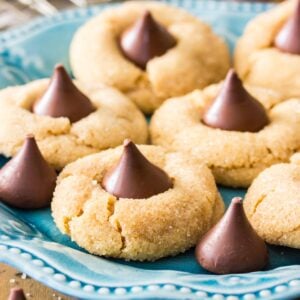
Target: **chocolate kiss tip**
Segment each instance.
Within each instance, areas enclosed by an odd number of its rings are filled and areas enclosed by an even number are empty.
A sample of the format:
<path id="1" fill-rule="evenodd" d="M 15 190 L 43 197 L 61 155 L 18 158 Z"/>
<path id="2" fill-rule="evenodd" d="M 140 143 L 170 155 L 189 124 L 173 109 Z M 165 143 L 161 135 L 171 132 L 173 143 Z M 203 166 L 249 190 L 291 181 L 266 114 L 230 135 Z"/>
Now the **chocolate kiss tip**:
<path id="1" fill-rule="evenodd" d="M 145 70 L 148 61 L 155 57 L 160 56 L 164 54 L 170 49 L 176 45 L 176 41 L 174 37 L 167 31 L 167 29 L 156 21 L 149 10 L 146 10 L 142 16 L 129 28 L 121 35 L 120 42 L 120 47 L 125 57 L 139 67 Z"/>
<path id="2" fill-rule="evenodd" d="M 26 139 L 35 139 L 34 134 L 27 134 L 26 137 Z"/>
<path id="3" fill-rule="evenodd" d="M 37 145 L 35 138 L 32 136 L 26 138 L 22 147 L 15 157 L 10 160 L 0 171 L 0 199 L 5 203 L 14 207 L 25 209 L 33 209 L 42 208 L 48 206 L 52 198 L 57 176 L 55 170 L 50 166 L 48 164 L 43 157 Z"/>
<path id="4" fill-rule="evenodd" d="M 133 142 L 129 139 L 125 139 L 123 143 L 124 148 L 125 147 L 131 144 L 133 144 Z"/>
<path id="5" fill-rule="evenodd" d="M 240 80 L 235 70 L 234 69 L 230 69 L 227 74 L 226 76 L 226 80 L 236 80 L 240 81 Z"/>
<path id="6" fill-rule="evenodd" d="M 206 234 L 200 241 L 197 246 L 195 252 L 196 258 L 199 264 L 205 269 L 214 273 L 221 274 L 242 273 L 262 270 L 268 264 L 268 251 L 265 243 L 258 235 L 252 227 L 245 214 L 242 203 L 242 199 L 238 197 L 232 199 L 231 204 L 222 219 L 210 230 Z"/>
<path id="7" fill-rule="evenodd" d="M 133 142 L 125 139 L 123 153 L 118 163 L 105 174 L 102 184 L 105 190 L 111 194 L 119 198 L 141 199 L 148 198 L 154 195 L 164 192 L 173 187 L 172 181 L 164 171 L 149 161 L 139 150 Z"/>
<path id="8" fill-rule="evenodd" d="M 151 12 L 147 9 L 148 10 L 145 10 L 144 14 L 144 18 L 152 18 L 152 16 Z"/>
<path id="9" fill-rule="evenodd" d="M 37 153 L 37 155 L 41 155 L 40 151 L 36 142 L 36 140 L 34 136 L 35 135 L 29 134 L 31 135 L 27 135 L 24 141 L 23 147 L 28 149 L 29 151 Z"/>
<path id="10" fill-rule="evenodd" d="M 244 87 L 242 82 L 235 71 L 232 68 L 228 73 L 222 87 L 220 92 L 213 102 L 205 111 L 202 118 L 203 123 L 210 127 L 224 130 L 246 132 L 257 132 L 264 128 L 270 122 L 263 106 L 260 102 L 250 95 Z"/>
<path id="11" fill-rule="evenodd" d="M 25 297 L 23 289 L 19 288 L 12 288 L 9 295 L 8 300 L 26 300 L 26 297 Z"/>
<path id="12" fill-rule="evenodd" d="M 284 52 L 286 52 L 292 54 L 300 54 L 300 1 L 298 1 L 295 9 L 293 14 L 292 15 L 283 26 L 275 38 L 274 43 L 275 47 Z"/>
<path id="13" fill-rule="evenodd" d="M 64 71 L 65 71 L 64 65 L 60 63 L 59 63 L 55 65 L 55 70 L 60 69 Z"/>
<path id="14" fill-rule="evenodd" d="M 52 78 L 48 87 L 45 93 L 39 100 L 34 103 L 32 110 L 34 114 L 41 115 L 50 116 L 55 118 L 62 117 L 67 117 L 73 123 L 78 121 L 95 111 L 95 109 L 89 98 L 84 95 L 75 85 L 62 64 L 59 64 L 55 66 Z"/>
<path id="15" fill-rule="evenodd" d="M 243 203 L 243 199 L 240 197 L 236 197 L 232 198 L 232 199 L 231 203 L 234 204 L 242 204 Z"/>

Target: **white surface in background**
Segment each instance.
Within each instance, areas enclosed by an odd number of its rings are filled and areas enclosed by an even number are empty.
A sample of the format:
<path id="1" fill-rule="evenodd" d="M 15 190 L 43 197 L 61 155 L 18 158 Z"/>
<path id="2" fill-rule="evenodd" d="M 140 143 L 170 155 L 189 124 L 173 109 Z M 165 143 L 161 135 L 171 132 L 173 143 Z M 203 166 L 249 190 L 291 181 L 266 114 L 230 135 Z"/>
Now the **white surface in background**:
<path id="1" fill-rule="evenodd" d="M 36 16 L 41 15 L 51 15 L 55 13 L 61 9 L 70 8 L 73 6 L 84 7 L 90 4 L 113 1 L 114 0 L 6 0 L 0 0 L 0 31 L 5 30 L 11 27 L 24 23 L 29 20 Z"/>

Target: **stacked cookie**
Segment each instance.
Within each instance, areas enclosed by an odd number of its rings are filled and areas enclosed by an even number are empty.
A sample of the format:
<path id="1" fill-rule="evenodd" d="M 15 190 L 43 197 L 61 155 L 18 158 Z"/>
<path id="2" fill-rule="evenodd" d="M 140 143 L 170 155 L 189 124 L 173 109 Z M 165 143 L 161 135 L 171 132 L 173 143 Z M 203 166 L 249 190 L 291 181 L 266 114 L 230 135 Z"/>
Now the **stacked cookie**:
<path id="1" fill-rule="evenodd" d="M 0 114 L 0 152 L 12 158 L 0 171 L 0 197 L 6 203 L 15 207 L 31 209 L 44 207 L 51 204 L 54 221 L 63 234 L 67 234 L 79 245 L 93 254 L 132 260 L 153 260 L 183 252 L 196 245 L 196 258 L 203 267 L 215 273 L 249 272 L 264 268 L 268 260 L 268 253 L 264 240 L 271 243 L 300 248 L 300 203 L 297 199 L 298 161 L 296 152 L 300 150 L 300 92 L 295 74 L 300 53 L 300 4 L 290 1 L 254 20 L 249 26 L 237 46 L 235 57 L 236 70 L 230 68 L 229 51 L 224 41 L 213 33 L 210 27 L 183 10 L 155 2 L 136 2 L 132 1 L 101 13 L 82 26 L 75 35 L 70 48 L 70 61 L 76 80 L 72 80 L 62 65 L 55 66 L 52 78 L 39 80 L 23 86 L 8 88 L 0 92 L 2 107 Z M 217 190 L 216 183 L 230 187 L 250 187 L 244 205 L 241 199 L 235 197 L 223 218 L 224 204 Z M 277 61 L 288 62 L 282 72 L 273 72 Z M 150 123 L 150 140 L 144 114 L 153 113 Z M 282 206 L 281 197 L 289 197 L 289 206 Z M 287 164 L 291 156 L 294 163 Z"/>

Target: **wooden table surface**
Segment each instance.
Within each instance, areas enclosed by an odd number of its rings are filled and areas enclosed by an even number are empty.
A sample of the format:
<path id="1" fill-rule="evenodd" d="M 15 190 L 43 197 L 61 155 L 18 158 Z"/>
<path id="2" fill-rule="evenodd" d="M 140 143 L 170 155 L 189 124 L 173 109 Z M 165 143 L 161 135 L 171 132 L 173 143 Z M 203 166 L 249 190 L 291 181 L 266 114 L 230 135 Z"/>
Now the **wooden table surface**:
<path id="1" fill-rule="evenodd" d="M 7 300 L 9 293 L 10 289 L 14 287 L 22 287 L 28 300 L 70 300 L 74 298 L 67 297 L 31 279 L 26 275 L 11 267 L 0 263 L 0 300 Z"/>

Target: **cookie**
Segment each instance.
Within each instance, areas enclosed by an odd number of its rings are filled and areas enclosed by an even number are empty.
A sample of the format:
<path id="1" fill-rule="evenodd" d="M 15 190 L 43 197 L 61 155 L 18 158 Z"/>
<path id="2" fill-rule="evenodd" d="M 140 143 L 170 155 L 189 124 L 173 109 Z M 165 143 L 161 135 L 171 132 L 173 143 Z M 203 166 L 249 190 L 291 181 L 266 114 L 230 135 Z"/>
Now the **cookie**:
<path id="1" fill-rule="evenodd" d="M 244 207 L 247 215 L 252 225 L 259 235 L 269 243 L 277 245 L 286 246 L 300 249 L 300 172 L 300 165 L 292 163 L 283 163 L 272 166 L 265 170 L 254 180 L 245 197 Z"/>
<path id="2" fill-rule="evenodd" d="M 229 51 L 224 41 L 213 33 L 210 27 L 188 13 L 180 9 L 156 2 L 140 1 L 131 1 L 113 9 L 107 10 L 89 21 L 78 30 L 73 39 L 70 50 L 70 60 L 75 76 L 82 81 L 93 82 L 103 82 L 117 88 L 128 96 L 146 113 L 152 113 L 163 101 L 168 98 L 185 94 L 197 88 L 203 88 L 212 83 L 220 81 L 225 76 L 230 64 Z M 128 56 L 132 57 L 137 53 L 132 50 L 141 49 L 146 45 L 140 45 L 142 39 L 137 39 L 135 49 L 130 48 L 131 52 L 125 57 L 120 45 L 120 39 L 124 33 L 142 17 L 145 11 L 150 11 L 156 23 L 165 31 L 176 41 L 174 46 L 171 40 L 165 47 L 166 51 L 162 54 L 151 59 L 146 65 L 145 70 L 129 60 Z M 149 27 L 139 23 L 135 33 L 142 28 Z M 158 44 L 167 42 L 162 38 L 152 38 L 158 40 Z M 155 49 L 156 53 L 162 49 Z"/>
<path id="3" fill-rule="evenodd" d="M 294 23 L 300 23 L 292 20 L 300 18 L 300 7 L 297 0 L 285 1 L 274 8 L 260 15 L 249 23 L 243 35 L 238 42 L 236 48 L 234 58 L 235 67 L 243 80 L 250 85 L 258 85 L 266 88 L 270 88 L 279 92 L 287 99 L 300 96 L 300 83 L 298 76 L 300 69 L 300 53 L 292 53 L 294 49 L 282 49 L 278 40 L 287 25 L 289 28 L 290 36 L 285 36 L 283 41 L 284 45 L 288 45 L 289 41 L 293 40 L 293 44 L 298 43 L 300 48 L 300 42 L 299 37 L 300 27 L 296 30 L 291 30 L 290 20 Z M 292 39 L 290 35 L 295 35 Z"/>
<path id="4" fill-rule="evenodd" d="M 106 191 L 103 184 L 105 176 L 120 159 L 123 151 L 122 146 L 85 157 L 67 166 L 59 176 L 52 204 L 52 214 L 56 224 L 62 232 L 69 235 L 77 244 L 93 254 L 130 260 L 153 260 L 183 252 L 196 244 L 199 239 L 213 224 L 217 222 L 224 212 L 224 205 L 218 193 L 213 176 L 207 166 L 194 164 L 193 160 L 180 153 L 170 153 L 158 146 L 143 145 L 138 147 L 139 151 L 153 164 L 165 172 L 172 180 L 173 186 L 163 192 L 142 199 L 120 198 Z M 135 184 L 143 185 L 143 178 Z"/>
<path id="5" fill-rule="evenodd" d="M 221 92 L 222 85 L 215 85 L 203 90 L 197 90 L 183 97 L 174 98 L 167 101 L 156 111 L 151 121 L 150 128 L 151 137 L 153 144 L 162 146 L 174 151 L 182 151 L 194 156 L 199 163 L 205 162 L 212 171 L 218 183 L 229 187 L 248 187 L 256 176 L 265 168 L 276 163 L 288 161 L 289 157 L 300 148 L 300 134 L 299 130 L 300 120 L 299 110 L 300 106 L 300 100 L 294 99 L 280 103 L 265 111 L 269 120 L 268 125 L 256 132 L 245 132 L 213 128 L 203 123 L 203 117 L 207 108 Z M 280 94 L 263 89 L 249 86 L 248 91 L 268 107 L 272 103 L 278 103 L 282 99 Z"/>
<path id="6" fill-rule="evenodd" d="M 140 143 L 146 143 L 148 132 L 146 121 L 142 114 L 130 100 L 115 89 L 101 85 L 89 85 L 76 82 L 76 84 L 83 93 L 88 96 L 95 107 L 95 111 L 78 121 L 72 124 L 68 118 L 60 117 L 52 117 L 44 115 L 40 115 L 32 113 L 32 107 L 35 102 L 40 99 L 47 89 L 49 83 L 49 79 L 42 79 L 20 86 L 10 87 L 0 91 L 0 100 L 1 104 L 0 117 L 0 152 L 8 157 L 14 156 L 18 151 L 22 145 L 25 137 L 29 134 L 33 134 L 43 155 L 48 162 L 57 169 L 61 169 L 67 164 L 81 157 L 95 152 L 122 144 L 124 138 L 130 138 L 134 141 Z"/>

